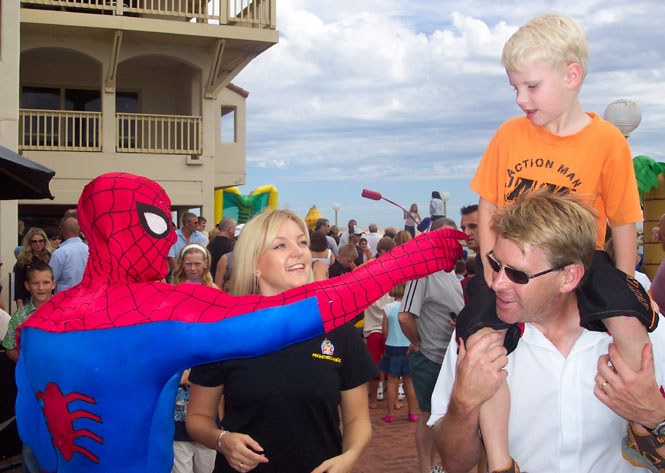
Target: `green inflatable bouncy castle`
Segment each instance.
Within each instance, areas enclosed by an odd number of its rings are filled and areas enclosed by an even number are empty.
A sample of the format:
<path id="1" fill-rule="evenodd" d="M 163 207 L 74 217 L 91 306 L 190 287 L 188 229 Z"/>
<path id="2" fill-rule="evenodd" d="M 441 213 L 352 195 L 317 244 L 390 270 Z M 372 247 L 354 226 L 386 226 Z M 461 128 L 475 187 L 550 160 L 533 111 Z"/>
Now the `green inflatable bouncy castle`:
<path id="1" fill-rule="evenodd" d="M 219 222 L 223 217 L 232 217 L 239 223 L 245 223 L 255 215 L 262 212 L 268 207 L 274 210 L 277 210 L 278 196 L 277 189 L 272 185 L 264 185 L 256 189 L 248 195 L 242 195 L 237 187 L 233 187 L 222 189 L 215 191 L 214 210 L 214 214 L 215 222 Z"/>

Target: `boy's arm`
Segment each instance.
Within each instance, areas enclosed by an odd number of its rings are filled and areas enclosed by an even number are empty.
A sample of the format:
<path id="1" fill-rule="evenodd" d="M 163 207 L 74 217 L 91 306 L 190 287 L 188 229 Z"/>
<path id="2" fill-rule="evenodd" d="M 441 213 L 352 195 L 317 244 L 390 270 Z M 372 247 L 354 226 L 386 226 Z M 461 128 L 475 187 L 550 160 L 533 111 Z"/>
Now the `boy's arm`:
<path id="1" fill-rule="evenodd" d="M 611 227 L 612 231 L 613 248 L 615 253 L 616 261 L 616 267 L 632 277 L 634 276 L 636 262 L 637 260 L 637 232 L 635 222 L 627 224 Z"/>
<path id="2" fill-rule="evenodd" d="M 478 229 L 479 235 L 480 253 L 483 264 L 484 271 L 484 275 L 487 285 L 491 288 L 492 276 L 492 271 L 487 262 L 487 253 L 493 249 L 496 240 L 496 236 L 491 228 L 492 221 L 497 211 L 497 205 L 486 200 L 480 196 L 478 211 Z"/>

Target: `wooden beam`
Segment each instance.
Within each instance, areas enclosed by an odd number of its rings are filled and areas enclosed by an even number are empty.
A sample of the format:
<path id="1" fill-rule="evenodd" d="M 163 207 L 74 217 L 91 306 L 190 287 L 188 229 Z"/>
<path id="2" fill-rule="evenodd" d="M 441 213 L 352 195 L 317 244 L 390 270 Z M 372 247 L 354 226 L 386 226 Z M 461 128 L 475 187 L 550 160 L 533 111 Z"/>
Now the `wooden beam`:
<path id="1" fill-rule="evenodd" d="M 123 33 L 121 30 L 116 30 L 114 36 L 110 60 L 105 83 L 105 93 L 115 93 L 118 63 L 119 54 L 120 52 Z"/>
<path id="2" fill-rule="evenodd" d="M 225 43 L 225 39 L 218 39 L 216 45 L 216 50 L 213 57 L 213 61 L 210 68 L 208 80 L 206 86 L 205 94 L 205 98 L 210 99 L 214 99 L 214 89 L 215 89 L 214 85 L 221 68 L 223 55 L 224 55 Z"/>

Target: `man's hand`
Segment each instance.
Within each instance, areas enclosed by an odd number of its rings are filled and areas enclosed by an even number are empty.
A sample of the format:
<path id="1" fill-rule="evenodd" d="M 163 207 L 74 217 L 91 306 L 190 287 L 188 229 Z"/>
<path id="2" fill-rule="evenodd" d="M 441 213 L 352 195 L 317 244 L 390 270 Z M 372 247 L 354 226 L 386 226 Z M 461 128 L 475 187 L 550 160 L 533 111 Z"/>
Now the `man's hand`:
<path id="1" fill-rule="evenodd" d="M 468 338 L 468 350 L 464 342 L 460 340 L 459 353 L 456 368 L 456 378 L 452 398 L 459 406 L 471 410 L 478 408 L 486 401 L 493 396 L 507 377 L 507 371 L 504 369 L 508 362 L 507 351 L 503 345 L 503 333 L 489 329 L 482 329 Z"/>
<path id="2" fill-rule="evenodd" d="M 651 430 L 659 423 L 665 420 L 665 400 L 655 379 L 652 345 L 648 344 L 643 348 L 640 371 L 636 372 L 632 371 L 621 356 L 614 343 L 609 345 L 608 355 L 603 355 L 599 358 L 594 393 L 598 399 L 623 418 L 643 425 Z"/>

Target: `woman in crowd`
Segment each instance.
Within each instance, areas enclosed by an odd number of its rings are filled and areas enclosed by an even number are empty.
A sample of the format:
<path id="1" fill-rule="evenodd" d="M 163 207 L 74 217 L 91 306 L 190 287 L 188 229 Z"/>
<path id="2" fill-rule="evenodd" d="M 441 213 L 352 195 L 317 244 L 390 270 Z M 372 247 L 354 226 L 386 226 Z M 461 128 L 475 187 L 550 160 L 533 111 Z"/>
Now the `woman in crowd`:
<path id="1" fill-rule="evenodd" d="M 214 467 L 216 452 L 194 441 L 186 432 L 185 423 L 189 401 L 190 386 L 189 377 L 190 370 L 185 370 L 182 375 L 179 388 L 176 397 L 174 417 L 175 423 L 174 450 L 174 463 L 171 473 L 211 473 Z M 211 256 L 207 249 L 200 245 L 194 243 L 183 247 L 179 254 L 174 272 L 174 285 L 185 283 L 201 284 L 215 288 L 210 272 Z"/>
<path id="2" fill-rule="evenodd" d="M 44 233 L 45 232 L 53 250 L 54 251 L 59 247 L 62 241 L 62 237 L 61 232 L 59 228 L 54 226 L 49 226 L 44 229 Z"/>
<path id="3" fill-rule="evenodd" d="M 257 358 L 225 361 L 196 367 L 190 373 L 191 389 L 187 428 L 192 438 L 218 451 L 215 472 L 248 471 L 290 473 L 350 472 L 371 439 L 371 427 L 367 399 L 367 381 L 375 376 L 376 368 L 363 342 L 352 325 L 346 324 L 328 333 L 286 348 L 278 352 Z M 312 281 L 312 257 L 308 247 L 309 237 L 304 222 L 292 212 L 282 210 L 260 214 L 248 222 L 235 247 L 235 259 L 231 281 L 231 295 L 257 294 L 272 296 Z M 223 392 L 226 401 L 221 430 L 216 423 L 217 407 Z M 343 437 L 339 427 L 339 405 L 342 413 Z"/>
<path id="4" fill-rule="evenodd" d="M 22 243 L 22 247 L 17 257 L 17 263 L 15 267 L 15 294 L 14 298 L 18 308 L 22 308 L 24 304 L 29 303 L 30 295 L 25 287 L 26 271 L 29 265 L 36 260 L 40 260 L 48 264 L 52 251 L 50 243 L 45 232 L 41 228 L 35 227 L 31 227 L 24 236 Z"/>
<path id="5" fill-rule="evenodd" d="M 359 247 L 362 254 L 363 259 L 363 263 L 364 263 L 372 259 L 373 257 L 368 245 L 368 240 L 364 237 L 362 237 L 359 242 Z"/>
<path id="6" fill-rule="evenodd" d="M 329 275 L 328 269 L 335 261 L 335 257 L 331 250 L 328 248 L 327 243 L 326 236 L 319 232 L 313 232 L 310 236 L 310 242 L 309 246 L 312 257 L 312 267 L 314 278 L 316 281 L 328 279 Z"/>
<path id="7" fill-rule="evenodd" d="M 429 208 L 431 222 L 443 217 L 445 213 L 445 206 L 440 194 L 438 191 L 434 191 L 433 190 Z"/>
<path id="8" fill-rule="evenodd" d="M 401 230 L 399 231 L 398 231 L 394 238 L 394 243 L 395 241 L 396 246 L 400 246 L 408 241 L 412 238 L 411 233 L 405 230 Z"/>
<path id="9" fill-rule="evenodd" d="M 418 211 L 418 207 L 416 203 L 413 203 L 410 208 L 409 212 L 404 214 L 405 224 L 404 229 L 411 233 L 412 237 L 415 237 L 415 226 L 421 222 L 421 218 Z"/>

